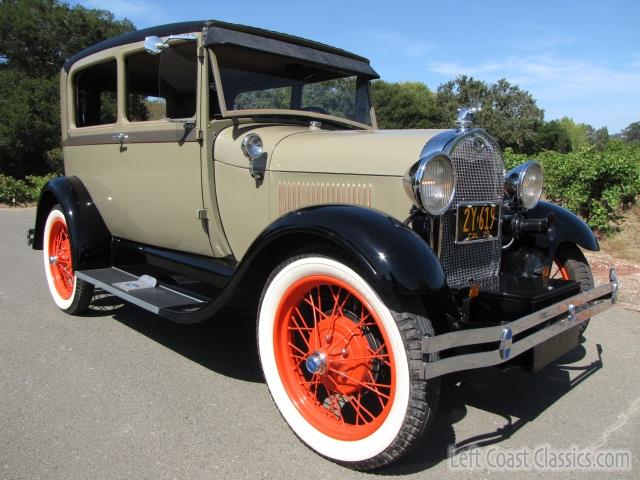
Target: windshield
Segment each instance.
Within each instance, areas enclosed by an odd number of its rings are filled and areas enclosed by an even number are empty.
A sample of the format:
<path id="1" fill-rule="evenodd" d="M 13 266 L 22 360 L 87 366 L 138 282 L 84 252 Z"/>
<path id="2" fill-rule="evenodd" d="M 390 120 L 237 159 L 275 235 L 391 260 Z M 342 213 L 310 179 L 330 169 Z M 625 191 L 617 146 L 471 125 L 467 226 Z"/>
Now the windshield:
<path id="1" fill-rule="evenodd" d="M 371 126 L 370 102 L 368 90 L 368 79 L 345 72 L 334 71 L 317 65 L 281 56 L 226 45 L 215 48 L 226 108 L 228 111 L 249 110 L 292 110 L 319 113 L 339 117 Z"/>

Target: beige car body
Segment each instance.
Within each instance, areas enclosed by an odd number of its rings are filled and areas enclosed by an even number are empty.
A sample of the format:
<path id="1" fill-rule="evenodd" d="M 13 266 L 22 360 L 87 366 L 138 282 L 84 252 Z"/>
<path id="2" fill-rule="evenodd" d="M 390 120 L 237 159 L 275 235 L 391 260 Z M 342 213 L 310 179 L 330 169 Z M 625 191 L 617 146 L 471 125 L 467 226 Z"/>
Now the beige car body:
<path id="1" fill-rule="evenodd" d="M 197 109 L 192 130 L 185 132 L 185 124 L 168 120 L 130 122 L 125 115 L 126 82 L 124 68 L 126 56 L 144 51 L 144 41 L 99 51 L 74 63 L 69 72 L 62 71 L 60 84 L 63 148 L 66 175 L 79 177 L 87 188 L 112 235 L 144 244 L 208 256 L 242 258 L 253 241 L 268 224 L 292 210 L 316 204 L 355 204 L 381 210 L 400 220 L 406 219 L 412 204 L 402 185 L 403 174 L 418 160 L 427 141 L 443 130 L 378 130 L 372 109 L 373 127 L 322 114 L 295 112 L 309 118 L 309 124 L 259 123 L 251 119 L 252 111 L 228 111 L 224 108 L 223 93 L 214 54 L 199 54 Z M 78 128 L 74 122 L 74 76 L 85 67 L 115 58 L 118 66 L 117 120 L 113 124 Z M 241 150 L 242 139 L 252 131 L 260 135 L 266 155 L 263 178 L 257 180 L 250 175 L 249 162 Z M 213 67 L 223 119 L 209 121 L 209 90 L 201 87 L 208 84 L 209 61 Z M 311 125 L 312 121 L 341 121 L 346 130 L 327 130 Z M 202 33 L 196 33 L 199 51 L 204 53 Z"/>

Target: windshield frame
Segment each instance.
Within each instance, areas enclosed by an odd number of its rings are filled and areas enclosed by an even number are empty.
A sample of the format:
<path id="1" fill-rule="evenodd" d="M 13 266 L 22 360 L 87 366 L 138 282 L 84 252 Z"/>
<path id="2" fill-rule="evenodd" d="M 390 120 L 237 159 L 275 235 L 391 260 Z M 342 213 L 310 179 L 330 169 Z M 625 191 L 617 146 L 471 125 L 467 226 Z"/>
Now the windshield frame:
<path id="1" fill-rule="evenodd" d="M 207 48 L 211 69 L 213 73 L 221 116 L 223 118 L 254 117 L 301 117 L 328 123 L 343 125 L 352 128 L 369 130 L 378 128 L 372 99 L 370 81 L 367 81 L 366 87 L 370 105 L 369 111 L 371 120 L 371 125 L 359 122 L 342 117 L 314 112 L 300 110 L 282 109 L 254 109 L 232 110 L 227 109 L 226 98 L 224 95 L 224 86 L 221 78 L 220 69 L 216 55 L 212 48 Z"/>

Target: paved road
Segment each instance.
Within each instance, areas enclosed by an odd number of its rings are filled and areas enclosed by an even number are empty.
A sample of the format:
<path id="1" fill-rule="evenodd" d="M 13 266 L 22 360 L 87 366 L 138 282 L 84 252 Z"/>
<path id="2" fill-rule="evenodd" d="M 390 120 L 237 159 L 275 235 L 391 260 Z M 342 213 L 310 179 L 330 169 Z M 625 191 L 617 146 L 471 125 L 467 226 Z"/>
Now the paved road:
<path id="1" fill-rule="evenodd" d="M 640 466 L 640 385 L 639 364 L 640 314 L 616 308 L 591 323 L 586 341 L 574 352 L 536 376 L 518 371 L 480 370 L 444 379 L 442 406 L 430 437 L 410 457 L 376 475 L 357 473 L 323 460 L 299 443 L 280 418 L 261 379 L 254 343 L 254 327 L 249 319 L 222 316 L 205 325 L 181 327 L 130 306 L 121 306 L 107 298 L 89 316 L 67 317 L 50 302 L 43 274 L 41 254 L 26 248 L 25 229 L 33 223 L 34 209 L 0 211 L 0 479 L 202 478 L 378 478 L 382 475 L 402 475 L 408 478 L 514 478 L 513 472 L 450 472 L 446 458 L 447 445 L 508 449 L 547 444 L 553 448 L 597 446 L 629 449 L 634 457 L 635 471 L 615 473 L 616 478 L 638 478 Z M 545 472 L 535 471 L 515 474 L 515 478 L 556 476 Z M 588 473 L 587 477 L 602 478 L 604 473 Z"/>

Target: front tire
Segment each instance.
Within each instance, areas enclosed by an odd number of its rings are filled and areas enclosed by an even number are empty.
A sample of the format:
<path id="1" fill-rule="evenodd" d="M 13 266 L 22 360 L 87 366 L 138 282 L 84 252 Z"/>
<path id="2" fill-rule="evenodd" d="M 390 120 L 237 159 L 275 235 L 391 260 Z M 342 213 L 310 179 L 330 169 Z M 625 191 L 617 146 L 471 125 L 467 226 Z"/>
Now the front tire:
<path id="1" fill-rule="evenodd" d="M 345 261 L 314 254 L 307 254 L 292 258 L 277 267 L 266 283 L 258 313 L 258 346 L 265 379 L 273 399 L 288 425 L 306 445 L 327 458 L 355 469 L 368 470 L 382 466 L 399 458 L 418 442 L 433 416 L 439 392 L 439 382 L 418 379 L 422 363 L 421 339 L 425 335 L 433 335 L 433 330 L 419 302 L 394 298 L 390 309 L 382 300 L 368 281 Z"/>
<path id="2" fill-rule="evenodd" d="M 86 311 L 90 304 L 93 294 L 94 286 L 77 278 L 72 263 L 71 236 L 67 224 L 66 218 L 59 205 L 55 205 L 49 213 L 45 224 L 43 240 L 43 256 L 46 279 L 52 298 L 58 307 L 69 314 L 78 314 Z"/>
<path id="3" fill-rule="evenodd" d="M 556 251 L 550 277 L 553 278 L 560 278 L 564 280 L 572 280 L 579 283 L 581 292 L 594 289 L 594 282 L 592 272 L 587 260 L 581 250 L 575 244 L 565 243 L 560 246 Z M 580 334 L 584 334 L 590 320 L 588 319 L 578 325 Z"/>

